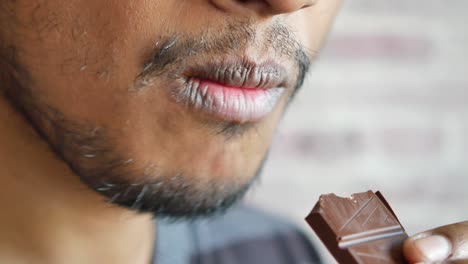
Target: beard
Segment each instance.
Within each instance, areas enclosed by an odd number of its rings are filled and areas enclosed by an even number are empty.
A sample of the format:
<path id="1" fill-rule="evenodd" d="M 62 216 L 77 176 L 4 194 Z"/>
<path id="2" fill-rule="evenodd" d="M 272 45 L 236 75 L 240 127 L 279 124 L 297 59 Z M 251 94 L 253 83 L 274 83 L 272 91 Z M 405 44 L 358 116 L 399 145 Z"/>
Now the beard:
<path id="1" fill-rule="evenodd" d="M 109 203 L 142 213 L 152 213 L 156 218 L 191 219 L 223 212 L 243 197 L 249 188 L 257 181 L 266 158 L 259 164 L 256 174 L 249 177 L 224 177 L 220 175 L 212 175 L 208 178 L 201 174 L 197 177 L 182 169 L 164 174 L 155 162 L 138 167 L 134 165 L 134 161 L 118 148 L 118 142 L 112 136 L 112 131 L 99 125 L 70 119 L 66 115 L 43 100 L 43 96 L 33 89 L 34 83 L 26 67 L 20 64 L 12 55 L 7 64 L 10 73 L 6 78 L 8 82 L 6 93 L 8 99 L 28 120 L 41 136 L 51 147 L 59 159 L 64 161 L 86 186 L 103 196 Z M 161 37 L 160 44 L 148 56 L 142 71 L 136 79 L 136 87 L 150 78 L 161 75 L 170 67 L 174 67 L 191 54 L 230 53 L 238 51 L 253 42 L 255 30 L 247 24 L 230 24 L 230 31 L 224 35 L 216 36 L 175 36 Z M 310 64 L 309 57 L 286 27 L 277 23 L 268 30 L 265 46 L 271 47 L 280 54 L 294 61 L 298 70 L 296 90 L 301 86 Z M 217 123 L 217 131 L 228 139 L 248 129 L 250 124 L 225 123 Z M 203 46 L 199 44 L 198 38 L 204 38 Z"/>

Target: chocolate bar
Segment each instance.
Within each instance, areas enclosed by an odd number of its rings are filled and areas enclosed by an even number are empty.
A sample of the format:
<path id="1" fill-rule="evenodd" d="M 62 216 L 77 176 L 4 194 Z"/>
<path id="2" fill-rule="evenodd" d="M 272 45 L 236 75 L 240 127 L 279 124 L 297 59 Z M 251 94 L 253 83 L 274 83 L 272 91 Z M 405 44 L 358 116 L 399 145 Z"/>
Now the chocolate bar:
<path id="1" fill-rule="evenodd" d="M 310 214 L 306 220 L 338 262 L 342 264 L 390 264 L 405 263 L 402 256 L 401 248 L 404 241 L 408 236 L 393 211 L 380 192 L 373 193 L 372 191 L 362 193 L 354 194 L 350 197 L 346 198 L 339 197 L 333 194 L 322 195 Z"/>

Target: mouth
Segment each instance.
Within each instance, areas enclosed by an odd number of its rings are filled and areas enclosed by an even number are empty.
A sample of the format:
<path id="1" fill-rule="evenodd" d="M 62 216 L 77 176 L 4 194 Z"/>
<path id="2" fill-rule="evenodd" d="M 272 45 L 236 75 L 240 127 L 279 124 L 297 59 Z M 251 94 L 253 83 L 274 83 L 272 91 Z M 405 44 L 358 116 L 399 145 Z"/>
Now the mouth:
<path id="1" fill-rule="evenodd" d="M 243 123 L 253 122 L 257 122 L 269 115 L 275 108 L 287 87 L 286 70 L 277 64 L 271 63 L 258 65 L 254 63 L 215 63 L 207 65 L 198 65 L 187 69 L 183 74 L 185 77 L 184 84 L 176 93 L 176 98 L 179 103 L 182 103 L 196 110 L 201 111 L 223 121 Z"/>

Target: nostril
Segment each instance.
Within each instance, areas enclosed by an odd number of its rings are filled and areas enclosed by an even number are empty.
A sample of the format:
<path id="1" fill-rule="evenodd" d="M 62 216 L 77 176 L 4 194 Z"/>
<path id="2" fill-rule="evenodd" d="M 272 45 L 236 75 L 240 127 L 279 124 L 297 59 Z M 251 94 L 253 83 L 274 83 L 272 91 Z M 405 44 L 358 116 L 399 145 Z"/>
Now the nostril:
<path id="1" fill-rule="evenodd" d="M 243 8 L 252 10 L 259 13 L 264 13 L 265 11 L 268 12 L 268 10 L 271 10 L 271 5 L 265 0 L 235 0 L 234 3 L 235 1 L 238 5 L 243 7 Z"/>
<path id="2" fill-rule="evenodd" d="M 320 0 L 210 0 L 211 3 L 217 8 L 225 12 L 230 12 L 239 14 L 246 15 L 251 11 L 256 13 L 260 15 L 266 15 L 270 16 L 273 15 L 291 13 L 312 6 Z"/>
<path id="3" fill-rule="evenodd" d="M 237 2 L 242 3 L 257 2 L 264 2 L 264 0 L 237 0 Z"/>
<path id="4" fill-rule="evenodd" d="M 284 13 L 292 13 L 299 10 L 314 6 L 319 0 L 265 0 L 269 5 L 275 13 L 279 14 Z"/>
<path id="5" fill-rule="evenodd" d="M 264 0 L 236 0 L 239 4 L 246 5 L 246 6 L 249 5 L 255 6 L 256 5 L 261 5 L 265 7 L 266 7 L 270 6 L 268 2 Z"/>

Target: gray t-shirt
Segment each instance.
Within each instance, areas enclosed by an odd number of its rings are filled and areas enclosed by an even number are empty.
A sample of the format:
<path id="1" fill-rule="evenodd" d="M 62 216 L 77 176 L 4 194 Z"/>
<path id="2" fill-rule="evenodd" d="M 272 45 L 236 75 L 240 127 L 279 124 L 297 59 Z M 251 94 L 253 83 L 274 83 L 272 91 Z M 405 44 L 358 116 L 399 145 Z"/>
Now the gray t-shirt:
<path id="1" fill-rule="evenodd" d="M 225 215 L 213 218 L 188 222 L 182 222 L 170 223 L 162 221 L 157 221 L 157 237 L 155 245 L 153 264 L 317 264 L 321 263 L 317 253 L 309 241 L 299 229 L 284 221 L 263 212 L 242 206 L 238 206 L 231 209 Z"/>

